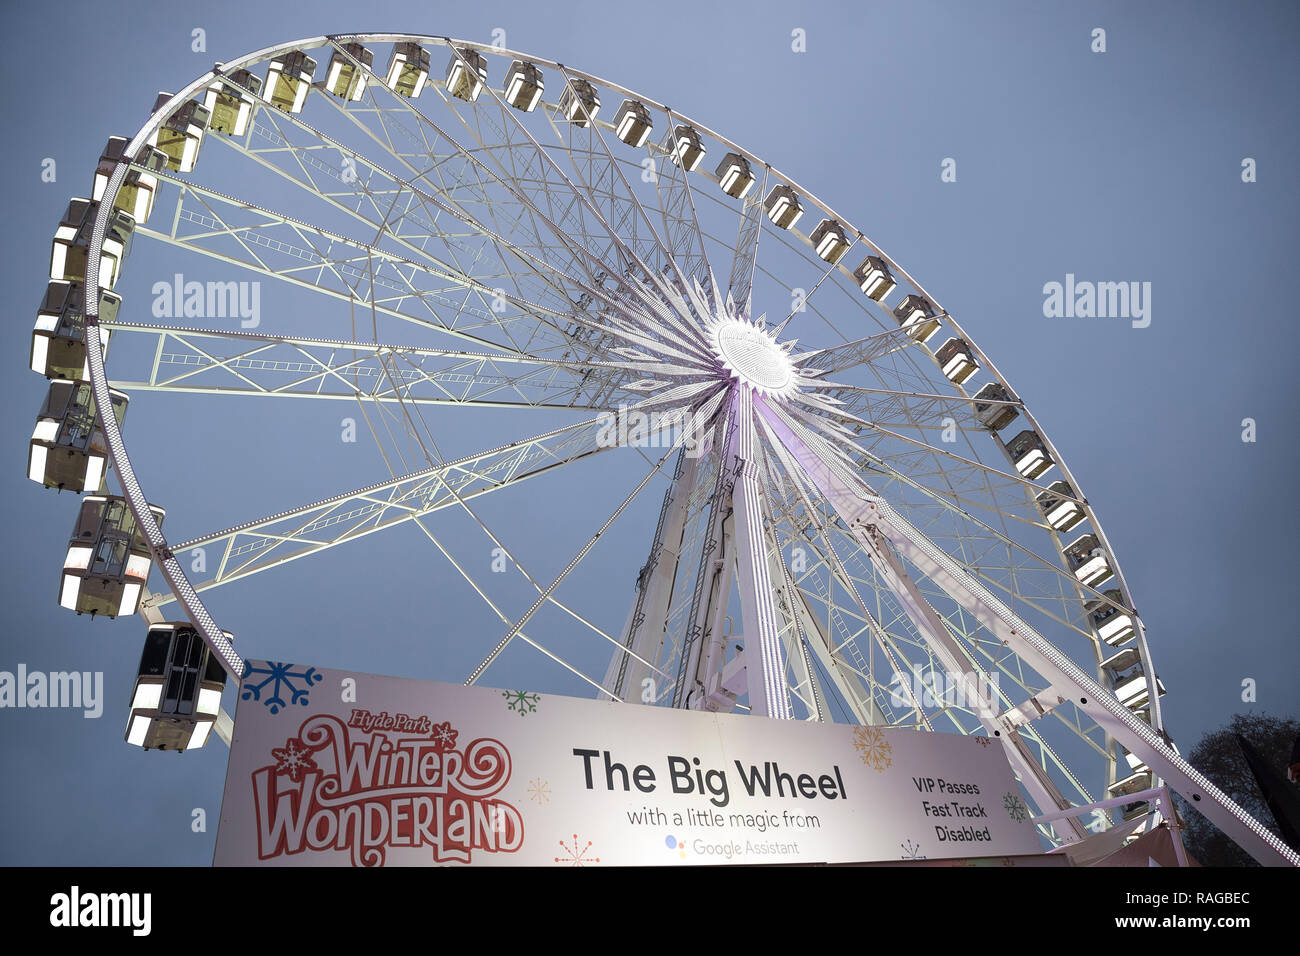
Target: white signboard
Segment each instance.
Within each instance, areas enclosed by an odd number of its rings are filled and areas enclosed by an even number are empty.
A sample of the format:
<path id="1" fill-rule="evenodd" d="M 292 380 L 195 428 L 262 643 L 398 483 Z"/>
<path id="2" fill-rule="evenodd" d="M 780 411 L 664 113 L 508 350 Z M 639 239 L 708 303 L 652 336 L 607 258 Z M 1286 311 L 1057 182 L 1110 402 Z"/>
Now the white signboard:
<path id="1" fill-rule="evenodd" d="M 661 865 L 849 862 L 1001 856 L 1043 852 L 1000 745 L 988 738 L 704 713 L 315 669 L 251 660 L 238 707 L 215 857 L 216 865 Z"/>

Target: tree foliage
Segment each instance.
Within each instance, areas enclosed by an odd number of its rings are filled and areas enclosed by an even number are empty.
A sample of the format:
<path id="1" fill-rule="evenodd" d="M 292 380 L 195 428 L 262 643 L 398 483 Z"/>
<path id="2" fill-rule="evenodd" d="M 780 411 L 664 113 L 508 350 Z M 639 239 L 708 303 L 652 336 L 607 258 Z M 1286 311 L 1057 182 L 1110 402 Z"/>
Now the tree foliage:
<path id="1" fill-rule="evenodd" d="M 1205 735 L 1187 755 L 1187 760 L 1244 809 L 1280 838 L 1279 830 L 1236 739 L 1239 734 L 1256 748 L 1264 759 L 1285 778 L 1294 742 L 1300 733 L 1300 720 L 1262 714 L 1236 714 L 1226 726 Z M 1176 800 L 1178 811 L 1186 826 L 1183 835 L 1187 851 L 1204 866 L 1254 866 L 1255 861 L 1180 795 Z"/>

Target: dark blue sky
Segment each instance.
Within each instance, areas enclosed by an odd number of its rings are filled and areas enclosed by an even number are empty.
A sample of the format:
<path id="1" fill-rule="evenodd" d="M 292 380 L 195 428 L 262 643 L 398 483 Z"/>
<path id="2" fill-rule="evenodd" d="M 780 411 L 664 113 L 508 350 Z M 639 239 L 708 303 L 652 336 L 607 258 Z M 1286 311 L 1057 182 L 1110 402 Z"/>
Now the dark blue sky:
<path id="1" fill-rule="evenodd" d="M 54 229 L 71 195 L 85 195 L 104 140 L 139 128 L 159 89 L 177 89 L 217 62 L 281 41 L 333 32 L 397 30 L 487 41 L 502 27 L 508 47 L 577 66 L 684 111 L 780 167 L 857 224 L 952 310 L 1033 410 L 1096 508 L 1129 580 L 1168 694 L 1165 722 L 1184 752 L 1236 711 L 1300 712 L 1293 676 L 1300 671 L 1292 602 L 1297 567 L 1295 326 L 1286 303 L 1300 228 L 1296 183 L 1299 12 L 1293 3 L 1044 5 L 1035 3 L 731 4 L 481 3 L 453 12 L 427 3 L 311 4 L 304 10 L 240 1 L 188 12 L 166 3 L 70 3 L 3 13 L 12 43 L 3 60 L 7 221 L 0 239 L 9 301 L 4 429 L 5 623 L 0 669 L 104 671 L 105 716 L 89 721 L 72 711 L 0 711 L 0 862 L 11 864 L 210 863 L 227 750 L 219 743 L 186 757 L 139 752 L 122 742 L 125 710 L 143 631 L 139 619 L 89 622 L 57 608 L 56 586 L 76 503 L 25 480 L 26 447 L 45 386 L 24 367 Z M 255 578 L 212 605 L 249 655 L 457 681 L 501 631 L 493 618 L 459 610 L 470 595 L 414 528 Z M 348 406 L 268 418 L 246 404 L 195 403 L 189 428 L 137 402 L 125 429 L 145 489 L 185 537 L 380 478 L 373 449 L 325 472 L 311 466 Z M 1042 286 L 1070 273 L 1083 280 L 1151 282 L 1152 324 L 1143 330 L 1117 319 L 1045 319 Z M 619 485 L 543 482 L 484 510 L 518 533 L 521 552 L 543 554 L 558 542 L 527 532 L 536 513 L 583 503 L 606 515 L 638 476 L 632 468 Z M 630 588 L 636 566 L 591 569 L 585 586 Z M 447 438 L 450 447 L 474 447 L 489 423 Z M 594 528 L 586 521 L 557 546 L 567 557 Z M 152 279 L 171 274 L 160 258 L 157 273 L 132 277 L 139 302 Z M 449 537 L 473 532 L 463 515 L 441 525 Z M 1257 680 L 1258 704 L 1240 702 L 1242 679 Z M 1107 29 L 1107 53 L 1090 52 L 1092 28 Z M 1258 183 L 1241 183 L 1242 158 L 1257 160 Z M 957 159 L 957 182 L 939 181 L 944 157 Z M 792 29 L 806 30 L 807 54 L 790 52 Z M 41 182 L 42 158 L 57 160 L 57 183 Z M 190 52 L 193 28 L 206 29 L 207 53 Z M 192 809 L 207 810 L 208 832 L 191 832 Z M 1240 441 L 1244 417 L 1257 420 L 1258 442 Z M 654 500 L 627 519 L 653 527 Z"/>

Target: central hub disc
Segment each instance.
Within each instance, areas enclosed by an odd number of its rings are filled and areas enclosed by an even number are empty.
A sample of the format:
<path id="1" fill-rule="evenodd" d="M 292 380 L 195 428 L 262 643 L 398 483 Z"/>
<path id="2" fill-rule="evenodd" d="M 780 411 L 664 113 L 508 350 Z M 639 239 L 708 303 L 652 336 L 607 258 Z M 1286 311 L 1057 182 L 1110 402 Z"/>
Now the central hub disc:
<path id="1" fill-rule="evenodd" d="M 783 394 L 793 385 L 795 376 L 794 366 L 784 349 L 765 331 L 742 320 L 726 320 L 718 324 L 713 337 L 717 354 L 730 375 L 764 393 Z"/>

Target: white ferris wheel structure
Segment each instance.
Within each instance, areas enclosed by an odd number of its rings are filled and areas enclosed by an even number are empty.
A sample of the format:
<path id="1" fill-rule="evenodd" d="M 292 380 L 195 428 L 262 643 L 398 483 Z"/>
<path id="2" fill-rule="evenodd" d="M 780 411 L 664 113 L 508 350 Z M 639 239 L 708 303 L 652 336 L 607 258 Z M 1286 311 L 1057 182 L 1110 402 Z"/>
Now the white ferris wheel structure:
<path id="1" fill-rule="evenodd" d="M 1031 803 L 1045 845 L 1068 845 L 1115 826 L 1151 826 L 1168 817 L 1171 787 L 1262 863 L 1300 865 L 1299 857 L 1179 756 L 1163 726 L 1160 681 L 1133 597 L 1092 505 L 1034 415 L 964 326 L 862 230 L 791 178 L 709 127 L 653 99 L 567 65 L 485 44 L 429 36 L 382 34 L 317 37 L 267 48 L 218 67 L 160 101 L 134 137 L 109 142 L 87 201 L 74 201 L 55 239 L 49 290 L 33 336 L 33 368 L 52 379 L 29 459 L 32 479 L 88 493 L 59 591 L 65 608 L 188 624 L 223 671 L 239 682 L 246 663 L 204 604 L 204 593 L 399 525 L 417 524 L 500 623 L 472 671 L 444 677 L 475 684 L 508 652 L 534 655 L 538 690 L 557 672 L 601 698 L 655 706 L 987 736 L 1000 745 Z M 168 540 L 152 497 L 173 494 L 136 474 L 124 439 L 126 402 L 158 401 L 153 392 L 263 401 L 266 415 L 293 416 L 307 400 L 356 407 L 381 451 L 372 483 L 183 541 Z M 611 511 L 568 516 L 585 540 L 552 574 L 534 575 L 480 506 L 544 474 L 597 483 L 614 455 L 641 465 Z M 236 329 L 237 282 L 220 283 L 190 315 L 181 287 L 166 319 L 112 292 L 119 273 L 164 252 L 275 288 L 294 312 Z M 463 515 L 524 574 L 534 600 L 521 614 L 494 599 L 495 581 L 446 549 L 430 530 L 443 511 Z M 616 531 L 640 541 L 618 621 L 590 608 L 563 584 Z M 445 459 L 427 415 L 473 415 L 469 408 L 507 410 L 518 426 L 511 441 Z M 629 530 L 619 519 L 646 497 L 659 504 L 654 526 Z M 203 574 L 187 573 L 181 557 L 200 547 L 210 556 Z M 229 717 L 208 705 L 209 729 L 229 740 Z"/>

